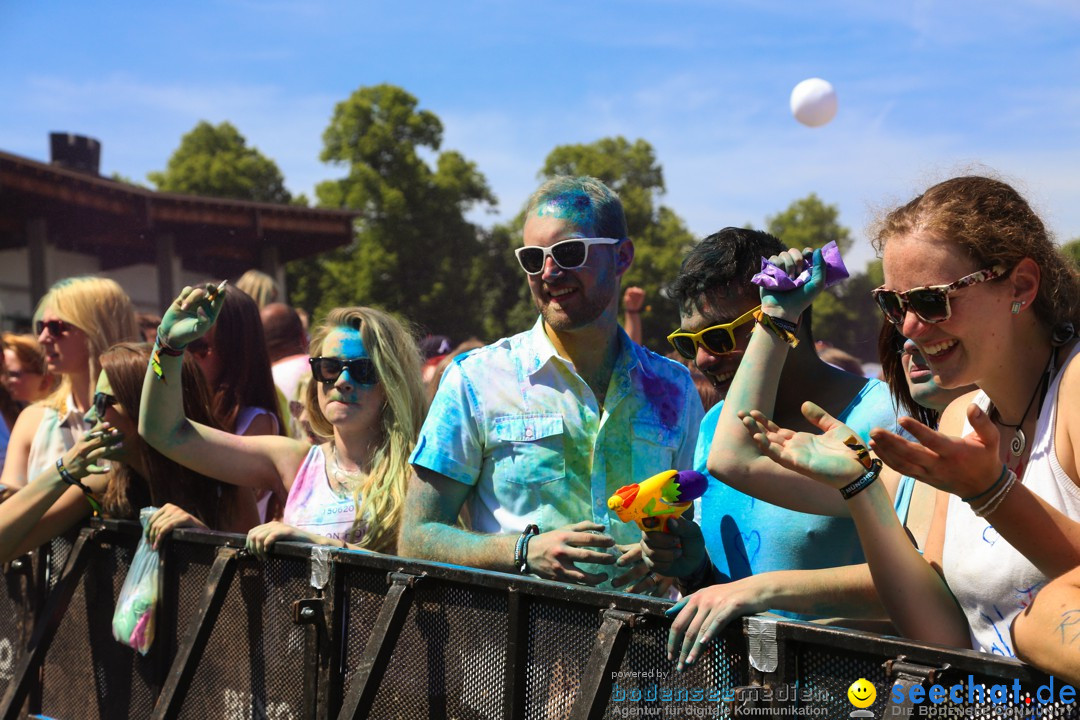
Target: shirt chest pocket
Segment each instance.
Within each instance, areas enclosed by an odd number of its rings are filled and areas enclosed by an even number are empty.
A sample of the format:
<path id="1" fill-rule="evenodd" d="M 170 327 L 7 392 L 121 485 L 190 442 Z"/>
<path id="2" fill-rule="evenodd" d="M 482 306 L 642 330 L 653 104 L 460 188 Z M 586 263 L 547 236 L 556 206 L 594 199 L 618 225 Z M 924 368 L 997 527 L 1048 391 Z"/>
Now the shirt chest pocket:
<path id="1" fill-rule="evenodd" d="M 633 432 L 632 460 L 634 479 L 639 481 L 659 472 L 671 469 L 682 470 L 691 468 L 676 468 L 672 465 L 681 440 L 678 430 L 670 428 L 651 419 L 635 419 L 632 424 Z"/>
<path id="2" fill-rule="evenodd" d="M 560 414 L 541 413 L 498 417 L 494 419 L 492 431 L 494 441 L 491 452 L 498 474 L 509 482 L 524 485 L 539 485 L 563 479 L 565 475 L 564 434 L 563 419 Z"/>

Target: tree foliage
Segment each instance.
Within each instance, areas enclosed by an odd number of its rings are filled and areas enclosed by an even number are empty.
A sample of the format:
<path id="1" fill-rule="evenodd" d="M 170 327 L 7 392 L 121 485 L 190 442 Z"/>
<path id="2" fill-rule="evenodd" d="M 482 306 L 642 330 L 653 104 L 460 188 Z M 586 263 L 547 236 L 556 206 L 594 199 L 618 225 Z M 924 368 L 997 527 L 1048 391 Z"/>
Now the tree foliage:
<path id="1" fill-rule="evenodd" d="M 558 146 L 549 153 L 539 174 L 542 180 L 559 175 L 588 175 L 598 178 L 619 194 L 626 216 L 629 236 L 635 243 L 635 261 L 624 277 L 624 286 L 637 285 L 646 290 L 647 306 L 643 316 L 643 344 L 661 353 L 669 351 L 664 337 L 678 324 L 678 307 L 664 296 L 662 289 L 675 277 L 684 255 L 695 240 L 678 215 L 659 201 L 665 191 L 662 169 L 650 144 L 641 138 L 632 143 L 623 137 L 602 138 L 594 143 Z M 536 312 L 521 274 L 517 269 L 517 277 L 511 279 L 513 287 L 501 284 L 498 290 L 501 303 L 515 303 L 505 315 L 506 325 L 497 329 L 499 335 L 519 331 L 535 319 Z M 502 253 L 513 261 L 510 251 L 520 245 L 524 216 L 520 214 L 510 224 L 498 227 L 493 233 L 492 247 L 504 242 Z"/>
<path id="2" fill-rule="evenodd" d="M 837 206 L 825 203 L 813 192 L 807 197 L 794 201 L 783 211 L 766 218 L 767 231 L 775 236 L 780 238 L 790 247 L 801 249 L 808 247 L 818 248 L 834 240 L 842 254 L 850 248 L 852 242 L 849 229 L 839 223 L 839 212 Z"/>
<path id="3" fill-rule="evenodd" d="M 201 120 L 193 130 L 183 136 L 180 145 L 170 158 L 165 171 L 148 173 L 148 179 L 161 191 L 203 196 L 288 204 L 292 198 L 284 185 L 284 178 L 276 164 L 253 147 L 248 147 L 245 139 L 231 123 L 223 122 L 216 126 Z"/>
<path id="4" fill-rule="evenodd" d="M 1065 255 L 1072 260 L 1075 266 L 1080 270 L 1080 236 L 1063 245 L 1062 250 Z"/>
<path id="5" fill-rule="evenodd" d="M 318 206 L 359 211 L 354 245 L 316 259 L 291 264 L 289 270 L 293 302 L 318 315 L 340 305 L 377 305 L 401 314 L 429 330 L 459 338 L 480 331 L 482 275 L 478 269 L 486 249 L 481 231 L 464 216 L 475 205 L 494 205 L 496 199 L 476 166 L 454 150 L 437 154 L 434 169 L 421 157 L 421 151 L 439 152 L 444 127 L 434 112 L 418 109 L 416 98 L 397 86 L 383 85 L 360 88 L 337 106 L 323 137 L 322 160 L 346 170 L 343 178 L 321 182 L 316 189 Z"/>

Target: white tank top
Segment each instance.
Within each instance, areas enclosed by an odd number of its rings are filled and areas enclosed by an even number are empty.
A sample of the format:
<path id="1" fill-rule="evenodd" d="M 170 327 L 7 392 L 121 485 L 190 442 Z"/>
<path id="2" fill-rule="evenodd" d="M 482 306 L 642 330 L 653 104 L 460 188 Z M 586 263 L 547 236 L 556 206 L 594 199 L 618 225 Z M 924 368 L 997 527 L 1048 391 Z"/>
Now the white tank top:
<path id="1" fill-rule="evenodd" d="M 82 416 L 76 411 L 73 397 L 69 396 L 66 402 L 67 411 L 61 416 L 54 408 L 45 407 L 41 421 L 32 440 L 28 457 L 26 482 L 32 481 L 46 470 L 54 468 L 57 460 L 72 447 L 91 428 L 84 421 Z"/>
<path id="2" fill-rule="evenodd" d="M 325 456 L 321 446 L 313 446 L 298 471 L 289 493 L 281 520 L 286 524 L 333 539 L 356 542 L 363 536 L 363 522 L 355 535 L 352 531 L 357 509 L 352 493 L 337 493 L 331 487 L 326 473 Z"/>
<path id="3" fill-rule="evenodd" d="M 943 552 L 943 570 L 947 582 L 968 620 L 974 650 L 1015 658 L 1010 629 L 1014 618 L 1031 603 L 1037 592 L 1050 580 L 1005 540 L 986 520 L 975 516 L 968 505 L 955 495 L 950 495 Z M 1054 378 L 1041 407 L 1028 463 L 1023 472 L 1022 482 L 1029 490 L 1072 519 L 1080 520 L 1080 488 L 1066 474 L 1059 463 L 1054 442 L 1056 410 L 1059 403 L 1058 390 L 1065 367 L 1080 353 L 1079 342 Z M 989 398 L 981 391 L 974 400 L 984 411 L 988 410 Z M 973 431 L 965 421 L 964 437 Z"/>

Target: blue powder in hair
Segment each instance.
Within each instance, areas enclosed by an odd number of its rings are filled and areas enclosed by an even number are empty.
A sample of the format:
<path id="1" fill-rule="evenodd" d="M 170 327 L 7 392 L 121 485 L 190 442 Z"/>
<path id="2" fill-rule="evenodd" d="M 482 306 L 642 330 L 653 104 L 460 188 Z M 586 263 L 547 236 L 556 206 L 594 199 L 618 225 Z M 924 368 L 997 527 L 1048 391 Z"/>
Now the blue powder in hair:
<path id="1" fill-rule="evenodd" d="M 569 221 L 580 228 L 593 227 L 595 218 L 594 209 L 589 198 L 584 192 L 566 192 L 546 198 L 539 205 L 536 212 L 537 217 L 552 217 Z"/>

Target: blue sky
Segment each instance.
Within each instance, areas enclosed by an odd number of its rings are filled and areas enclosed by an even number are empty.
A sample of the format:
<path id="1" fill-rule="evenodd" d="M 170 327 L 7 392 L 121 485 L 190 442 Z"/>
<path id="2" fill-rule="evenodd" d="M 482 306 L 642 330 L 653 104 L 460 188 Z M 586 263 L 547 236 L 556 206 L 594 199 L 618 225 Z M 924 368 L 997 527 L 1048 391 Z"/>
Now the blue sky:
<path id="1" fill-rule="evenodd" d="M 48 131 L 88 133 L 103 143 L 102 171 L 144 180 L 147 172 L 162 169 L 183 135 L 200 120 L 233 122 L 252 144 L 280 165 L 290 191 L 312 194 L 313 185 L 342 171 L 318 162 L 322 134 L 335 105 L 360 86 L 388 82 L 404 87 L 445 123 L 444 149 L 456 149 L 478 165 L 501 201 L 496 214 L 474 216 L 486 225 L 517 212 L 535 185 L 542 160 L 553 147 L 619 134 L 651 142 L 664 169 L 669 204 L 699 237 L 726 225 L 764 222 L 764 217 L 812 191 L 841 209 L 841 219 L 859 239 L 848 261 L 858 267 L 872 256 L 864 231 L 876 213 L 957 172 L 991 170 L 1021 187 L 1062 241 L 1080 236 L 1080 3 L 1070 0 L 997 2 L 993 0 L 764 2 L 645 1 L 451 2 L 228 1 L 181 3 L 9 2 L 0 7 L 0 149 L 45 161 Z M 798 80 L 826 77 L 838 90 L 840 109 L 835 121 L 821 129 L 805 128 L 791 119 L 787 97 Z"/>

